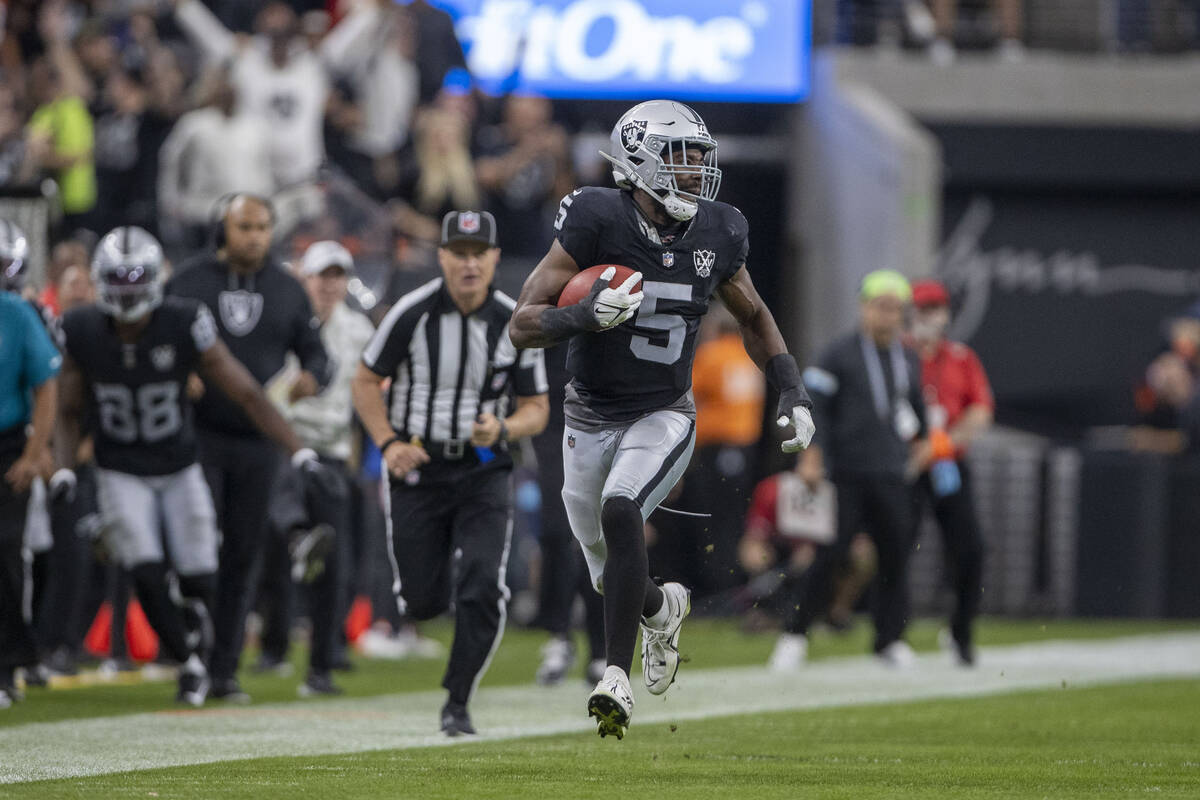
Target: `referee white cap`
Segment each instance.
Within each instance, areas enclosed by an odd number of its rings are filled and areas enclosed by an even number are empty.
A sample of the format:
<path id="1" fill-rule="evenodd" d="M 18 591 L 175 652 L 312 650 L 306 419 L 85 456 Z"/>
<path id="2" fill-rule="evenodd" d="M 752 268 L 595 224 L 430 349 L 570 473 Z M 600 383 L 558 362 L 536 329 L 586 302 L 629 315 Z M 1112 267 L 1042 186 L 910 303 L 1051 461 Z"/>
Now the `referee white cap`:
<path id="1" fill-rule="evenodd" d="M 331 266 L 338 266 L 348 273 L 353 271 L 353 258 L 347 249 L 337 241 L 329 240 L 322 240 L 314 243 L 307 248 L 301 263 L 300 273 L 305 276 L 310 276 L 319 274 Z"/>

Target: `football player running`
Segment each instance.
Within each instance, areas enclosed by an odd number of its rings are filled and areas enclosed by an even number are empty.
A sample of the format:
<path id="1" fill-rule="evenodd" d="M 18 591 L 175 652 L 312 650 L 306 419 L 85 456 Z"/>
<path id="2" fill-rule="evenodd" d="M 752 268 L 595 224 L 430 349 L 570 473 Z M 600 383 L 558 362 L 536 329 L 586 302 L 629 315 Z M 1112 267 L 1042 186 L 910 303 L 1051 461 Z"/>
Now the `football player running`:
<path id="1" fill-rule="evenodd" d="M 624 737 L 634 704 L 628 676 L 640 617 L 643 677 L 653 695 L 665 693 L 678 671 L 680 626 L 690 610 L 689 590 L 676 582 L 658 586 L 650 579 L 643 524 L 684 472 L 694 446 L 695 410 L 691 392 L 691 371 L 699 325 L 713 294 L 719 295 L 739 323 L 745 347 L 779 395 L 778 424 L 794 426 L 794 436 L 782 444 L 786 453 L 806 448 L 815 430 L 796 360 L 789 354 L 774 319 L 756 291 L 746 267 L 748 223 L 735 207 L 715 201 L 722 173 L 717 166 L 717 143 L 695 110 L 674 101 L 654 100 L 634 106 L 618 120 L 611 135 L 611 153 L 601 153 L 611 163 L 618 189 L 586 187 L 563 198 L 555 221 L 556 241 L 526 281 L 509 328 L 517 348 L 548 347 L 570 337 L 568 369 L 575 377 L 566 389 L 563 498 L 573 532 L 583 548 L 593 584 L 604 596 L 608 667 L 586 703 L 601 736 Z M 620 264 L 638 270 L 642 291 L 632 292 L 636 279 L 611 289 L 606 270 L 580 303 L 559 309 L 555 302 L 567 282 L 582 269 L 601 264 Z"/>
<path id="2" fill-rule="evenodd" d="M 106 524 L 108 548 L 132 575 L 139 600 L 166 653 L 180 662 L 178 701 L 195 706 L 203 704 L 211 685 L 202 655 L 209 637 L 188 632 L 211 626 L 193 624 L 207 620 L 216 586 L 218 539 L 213 499 L 197 460 L 193 410 L 186 388 L 189 375 L 195 370 L 237 402 L 262 431 L 291 452 L 293 464 L 304 472 L 321 471 L 314 452 L 304 448 L 257 383 L 221 341 L 209 308 L 194 299 L 163 296 L 163 253 L 157 240 L 143 229 L 131 226 L 114 229 L 101 240 L 93 256 L 92 271 L 97 293 L 96 303 L 68 311 L 62 322 L 65 350 L 60 393 L 60 428 L 65 438 L 59 453 L 75 453 L 85 409 L 92 421 L 100 510 Z M 175 572 L 192 626 L 168 593 L 167 565 Z"/>

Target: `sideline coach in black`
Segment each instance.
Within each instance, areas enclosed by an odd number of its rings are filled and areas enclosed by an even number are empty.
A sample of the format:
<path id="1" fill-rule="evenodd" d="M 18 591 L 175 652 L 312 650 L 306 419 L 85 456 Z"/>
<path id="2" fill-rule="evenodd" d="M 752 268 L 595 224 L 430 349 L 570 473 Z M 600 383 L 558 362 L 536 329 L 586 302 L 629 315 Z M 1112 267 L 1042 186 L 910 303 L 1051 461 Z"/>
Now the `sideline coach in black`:
<path id="1" fill-rule="evenodd" d="M 441 714 L 441 729 L 450 736 L 474 732 L 466 706 L 503 634 L 508 595 L 505 574 L 512 529 L 509 441 L 538 434 L 546 427 L 549 407 L 542 351 L 516 351 L 507 332 L 515 301 L 491 286 L 499 256 L 494 218 L 488 212 L 456 211 L 443 218 L 438 258 L 443 276 L 403 296 L 388 313 L 365 350 L 352 385 L 356 411 L 385 459 L 389 503 L 387 529 L 400 611 L 422 621 L 443 613 L 454 599 L 456 631 L 442 685 L 450 692 Z M 507 414 L 509 386 L 517 398 L 514 412 Z M 391 378 L 385 404 L 381 384 Z"/>
<path id="2" fill-rule="evenodd" d="M 818 433 L 812 445 L 801 455 L 800 476 L 811 486 L 822 480 L 826 465 L 837 491 L 837 531 L 835 544 L 821 547 L 806 575 L 804 598 L 784 622 L 787 635 L 805 635 L 812 620 L 826 611 L 833 594 L 835 568 L 844 557 L 855 534 L 866 529 L 878 550 L 878 582 L 874 606 L 875 652 L 885 663 L 900 667 L 911 665 L 914 654 L 902 638 L 908 617 L 907 566 L 912 541 L 910 470 L 913 445 L 925 432 L 925 412 L 918 356 L 901 344 L 900 337 L 911 288 L 899 272 L 884 269 L 866 275 L 860 288 L 860 329 L 833 341 L 803 378 L 812 398 Z M 777 653 L 772 665 L 791 666 L 804 658 Z M 789 638 L 782 636 L 777 647 L 787 649 Z M 807 642 L 791 640 L 799 652 Z"/>
<path id="3" fill-rule="evenodd" d="M 216 250 L 185 262 L 167 286 L 167 293 L 201 300 L 213 311 L 223 342 L 259 383 L 265 384 L 283 368 L 288 351 L 296 353 L 303 371 L 289 393 L 292 401 L 316 394 L 328 382 L 330 366 L 308 297 L 299 282 L 268 256 L 274 224 L 274 210 L 267 199 L 243 193 L 232 197 L 218 223 Z M 215 387 L 207 387 L 196 408 L 199 455 L 213 497 L 222 534 L 213 621 L 215 638 L 211 658 L 212 697 L 247 703 L 248 699 L 235 678 L 243 643 L 245 619 L 252 599 L 253 579 L 266 540 L 269 497 L 279 466 L 279 447 L 264 438 L 237 405 Z M 298 451 L 296 459 L 312 457 L 312 450 Z"/>

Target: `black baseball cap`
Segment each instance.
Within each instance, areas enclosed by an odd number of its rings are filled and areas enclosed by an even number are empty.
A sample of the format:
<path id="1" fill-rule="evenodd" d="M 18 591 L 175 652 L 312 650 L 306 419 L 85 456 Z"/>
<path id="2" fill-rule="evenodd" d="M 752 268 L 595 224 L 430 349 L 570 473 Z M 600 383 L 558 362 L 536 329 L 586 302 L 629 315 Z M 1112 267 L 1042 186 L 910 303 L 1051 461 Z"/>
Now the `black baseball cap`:
<path id="1" fill-rule="evenodd" d="M 479 242 L 495 248 L 497 242 L 496 223 L 493 215 L 487 211 L 450 211 L 445 215 L 442 221 L 440 246 L 445 246 L 461 241 Z"/>

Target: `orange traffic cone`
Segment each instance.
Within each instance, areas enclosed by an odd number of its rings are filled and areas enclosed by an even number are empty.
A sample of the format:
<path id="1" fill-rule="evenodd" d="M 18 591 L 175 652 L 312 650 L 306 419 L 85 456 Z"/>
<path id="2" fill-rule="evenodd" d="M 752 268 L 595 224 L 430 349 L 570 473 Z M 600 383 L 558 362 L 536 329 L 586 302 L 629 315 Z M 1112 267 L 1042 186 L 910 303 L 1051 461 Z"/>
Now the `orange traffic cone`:
<path id="1" fill-rule="evenodd" d="M 125 638 L 129 655 L 131 659 L 139 661 L 153 661 L 157 656 L 159 648 L 158 639 L 140 605 L 136 600 L 131 600 L 127 608 L 125 631 Z"/>
<path id="2" fill-rule="evenodd" d="M 104 601 L 100 607 L 84 639 L 84 647 L 88 652 L 97 657 L 105 657 L 109 655 L 111 648 L 112 607 L 108 601 Z"/>
<path id="3" fill-rule="evenodd" d="M 357 641 L 360 636 L 370 627 L 373 617 L 373 612 L 370 599 L 364 596 L 357 596 L 346 618 L 344 627 L 347 640 L 352 643 Z"/>

